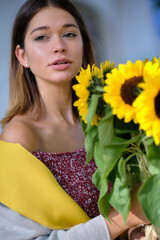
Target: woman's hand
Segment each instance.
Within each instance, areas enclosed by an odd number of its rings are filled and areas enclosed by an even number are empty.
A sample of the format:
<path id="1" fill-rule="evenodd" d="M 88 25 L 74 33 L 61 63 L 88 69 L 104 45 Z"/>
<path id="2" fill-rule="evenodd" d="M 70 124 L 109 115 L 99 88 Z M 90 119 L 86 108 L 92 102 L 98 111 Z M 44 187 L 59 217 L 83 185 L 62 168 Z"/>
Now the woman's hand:
<path id="1" fill-rule="evenodd" d="M 140 224 L 148 224 L 149 222 L 149 221 L 145 215 L 145 213 L 144 213 L 142 208 L 138 200 L 138 193 L 140 186 L 140 184 L 136 184 L 133 188 L 131 192 L 131 206 L 128 218 L 128 221 L 132 221 L 127 223 L 136 225 Z"/>
<path id="2" fill-rule="evenodd" d="M 112 240 L 119 236 L 120 234 L 124 232 L 130 228 L 140 224 L 148 224 L 149 222 L 149 221 L 145 215 L 139 202 L 137 197 L 139 188 L 141 186 L 138 184 L 136 184 L 133 188 L 131 192 L 131 208 L 129 213 L 128 216 L 126 225 L 125 225 L 122 217 L 115 209 L 111 209 L 109 216 L 111 223 L 110 223 L 106 220 L 110 234 Z"/>

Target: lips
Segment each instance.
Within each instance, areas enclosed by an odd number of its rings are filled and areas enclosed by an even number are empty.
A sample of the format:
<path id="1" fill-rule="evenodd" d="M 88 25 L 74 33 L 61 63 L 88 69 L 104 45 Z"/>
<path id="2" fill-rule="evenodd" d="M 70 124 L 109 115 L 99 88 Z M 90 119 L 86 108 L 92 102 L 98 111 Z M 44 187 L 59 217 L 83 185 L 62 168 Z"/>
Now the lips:
<path id="1" fill-rule="evenodd" d="M 56 65 L 67 64 L 69 62 L 58 62 L 53 65 Z"/>
<path id="2" fill-rule="evenodd" d="M 57 59 L 49 65 L 51 68 L 57 71 L 63 71 L 68 69 L 68 67 L 69 69 L 72 63 L 71 60 L 70 60 L 66 58 L 60 58 L 62 59 Z"/>
<path id="3" fill-rule="evenodd" d="M 51 63 L 50 66 L 54 65 L 58 65 L 71 64 L 72 63 L 69 59 L 63 58 L 62 59 L 58 59 Z"/>

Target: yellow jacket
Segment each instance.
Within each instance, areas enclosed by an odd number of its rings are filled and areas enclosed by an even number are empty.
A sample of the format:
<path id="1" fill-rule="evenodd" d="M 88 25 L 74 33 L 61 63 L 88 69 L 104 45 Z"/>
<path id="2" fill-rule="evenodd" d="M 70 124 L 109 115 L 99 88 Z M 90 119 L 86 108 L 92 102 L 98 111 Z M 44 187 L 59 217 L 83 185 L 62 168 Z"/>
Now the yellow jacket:
<path id="1" fill-rule="evenodd" d="M 66 193 L 58 183 L 53 175 L 47 167 L 27 150 L 19 144 L 8 143 L 0 140 L 0 202 L 17 212 L 30 219 L 37 222 L 42 225 L 49 228 L 54 229 L 68 229 L 78 224 L 87 222 L 89 218 L 79 205 Z"/>

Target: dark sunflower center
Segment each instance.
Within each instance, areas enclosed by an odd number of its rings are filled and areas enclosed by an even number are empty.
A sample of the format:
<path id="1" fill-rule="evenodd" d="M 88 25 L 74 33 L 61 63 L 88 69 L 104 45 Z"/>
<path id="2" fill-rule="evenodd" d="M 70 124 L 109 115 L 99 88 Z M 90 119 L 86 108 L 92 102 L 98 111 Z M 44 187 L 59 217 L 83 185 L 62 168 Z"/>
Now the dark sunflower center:
<path id="1" fill-rule="evenodd" d="M 138 95 L 138 90 L 137 85 L 143 81 L 143 77 L 141 76 L 139 77 L 134 77 L 126 80 L 123 85 L 122 85 L 120 90 L 120 94 L 123 100 L 126 104 L 132 105 L 132 104 Z"/>
<path id="2" fill-rule="evenodd" d="M 160 90 L 155 98 L 155 110 L 156 114 L 160 119 Z"/>

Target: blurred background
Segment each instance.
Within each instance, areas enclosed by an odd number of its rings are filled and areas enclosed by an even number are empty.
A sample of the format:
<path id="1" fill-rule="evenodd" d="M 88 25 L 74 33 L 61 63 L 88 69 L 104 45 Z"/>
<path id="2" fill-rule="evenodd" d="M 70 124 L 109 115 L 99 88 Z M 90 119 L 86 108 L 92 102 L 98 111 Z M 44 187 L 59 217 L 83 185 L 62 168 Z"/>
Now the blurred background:
<path id="1" fill-rule="evenodd" d="M 160 55 L 160 0 L 98 0 L 71 0 L 76 7 L 80 10 L 88 27 L 95 50 L 98 65 L 102 61 L 108 60 L 115 63 L 117 65 L 120 63 L 126 63 L 128 59 L 134 62 L 137 59 L 143 60 L 148 57 L 150 61 L 155 55 L 158 59 Z M 7 108 L 9 95 L 9 75 L 10 42 L 13 23 L 16 14 L 19 8 L 26 0 L 6 0 L 0 2 L 0 31 L 1 35 L 0 42 L 0 119 L 3 118 Z M 1 126 L 0 128 L 0 134 L 1 132 Z"/>

